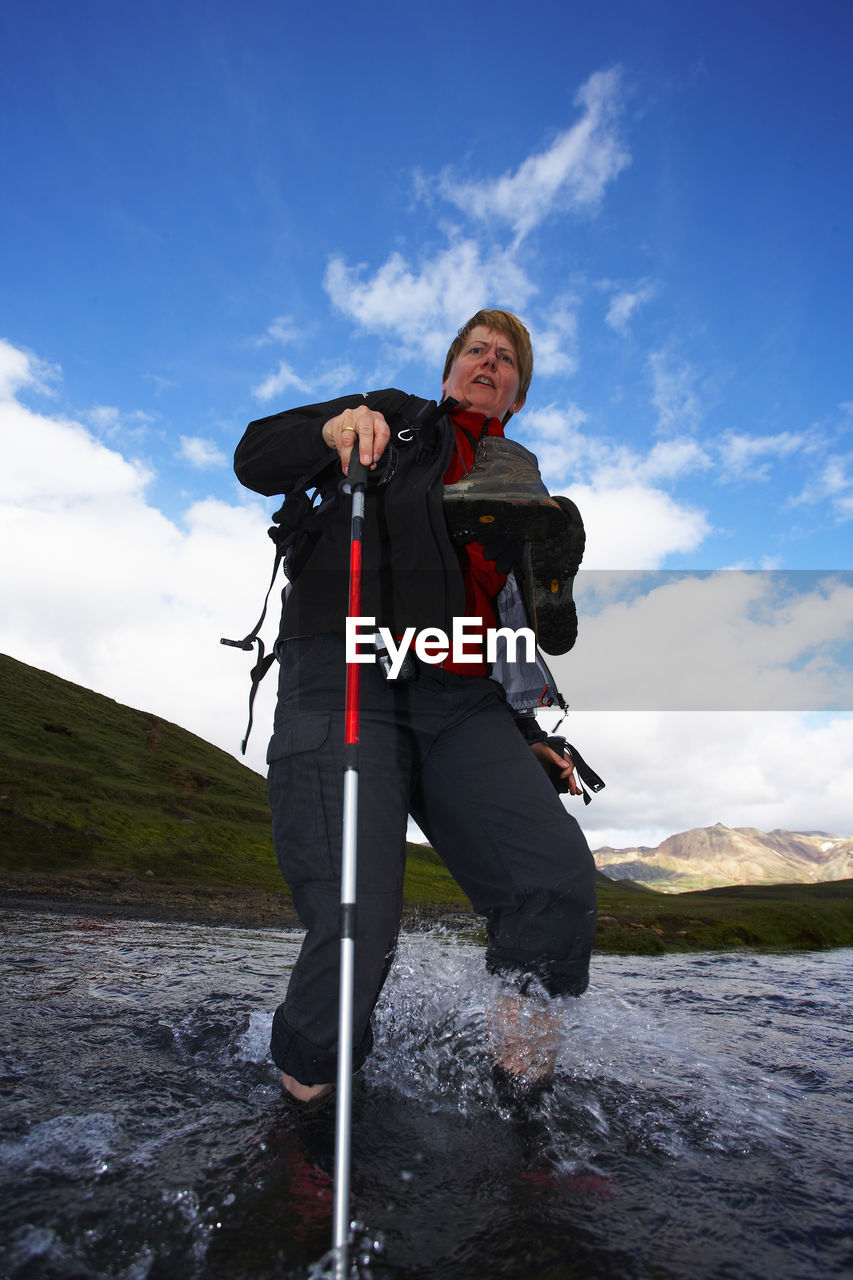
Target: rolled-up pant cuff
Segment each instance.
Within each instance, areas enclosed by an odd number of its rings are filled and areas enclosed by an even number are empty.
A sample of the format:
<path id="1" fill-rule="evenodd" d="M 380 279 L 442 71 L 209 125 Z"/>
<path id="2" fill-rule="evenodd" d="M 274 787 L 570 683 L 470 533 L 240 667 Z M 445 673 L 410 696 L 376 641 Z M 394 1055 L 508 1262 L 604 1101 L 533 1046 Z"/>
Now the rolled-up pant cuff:
<path id="1" fill-rule="evenodd" d="M 585 955 L 575 960 L 554 959 L 521 955 L 510 955 L 497 949 L 488 949 L 486 959 L 486 967 L 489 972 L 506 978 L 516 986 L 521 994 L 529 994 L 534 987 L 539 986 L 551 997 L 567 996 L 580 996 L 586 991 L 589 983 L 589 970 L 591 949 Z"/>
<path id="2" fill-rule="evenodd" d="M 283 1006 L 278 1006 L 273 1019 L 270 1049 L 273 1060 L 278 1068 L 306 1086 L 335 1082 L 337 1073 L 337 1051 L 315 1044 L 289 1026 L 283 1012 Z M 353 1050 L 353 1073 L 361 1067 L 371 1050 L 373 1043 L 373 1028 L 368 1024 L 367 1032 Z"/>
<path id="3" fill-rule="evenodd" d="M 590 959 L 596 930 L 597 917 L 593 881 L 589 889 L 579 886 L 574 892 L 534 889 L 519 893 L 513 905 L 491 911 L 487 919 L 488 944 L 486 957 L 488 971 L 506 976 L 523 992 L 537 981 L 550 996 L 580 995 L 588 988 Z"/>

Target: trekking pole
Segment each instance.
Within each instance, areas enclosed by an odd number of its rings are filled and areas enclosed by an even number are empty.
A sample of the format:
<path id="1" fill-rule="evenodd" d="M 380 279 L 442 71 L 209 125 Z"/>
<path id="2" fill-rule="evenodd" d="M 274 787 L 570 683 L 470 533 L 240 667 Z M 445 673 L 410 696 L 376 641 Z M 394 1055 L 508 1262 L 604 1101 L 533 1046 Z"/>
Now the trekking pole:
<path id="1" fill-rule="evenodd" d="M 356 893 L 360 663 L 348 661 L 346 674 L 343 817 L 340 919 L 340 963 L 333 1236 L 336 1280 L 345 1280 L 348 1272 L 352 1089 L 354 962 L 356 924 Z M 348 610 L 348 617 L 361 616 L 362 542 L 367 471 L 358 458 L 356 445 L 350 460 L 348 472 L 341 489 L 352 496 Z"/>

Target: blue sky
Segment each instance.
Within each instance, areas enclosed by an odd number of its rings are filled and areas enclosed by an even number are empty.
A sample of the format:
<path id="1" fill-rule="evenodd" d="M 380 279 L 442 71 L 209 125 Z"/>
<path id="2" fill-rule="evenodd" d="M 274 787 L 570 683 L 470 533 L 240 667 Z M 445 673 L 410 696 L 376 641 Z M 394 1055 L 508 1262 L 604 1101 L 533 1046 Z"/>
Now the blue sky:
<path id="1" fill-rule="evenodd" d="M 206 3 L 126 5 L 7 2 L 0 17 L 0 143 L 5 192 L 0 210 L 0 316 L 5 540 L 17 553 L 4 570 L 1 648 L 124 700 L 159 711 L 233 750 L 242 730 L 243 668 L 208 639 L 249 629 L 267 581 L 266 504 L 240 490 L 229 468 L 234 445 L 251 417 L 352 390 L 391 385 L 435 396 L 444 352 L 457 327 L 480 305 L 508 305 L 530 324 L 536 357 L 533 389 L 512 433 L 538 452 L 549 488 L 576 498 L 588 527 L 587 567 L 597 570 L 763 570 L 738 608 L 770 612 L 769 630 L 743 652 L 800 670 L 818 654 L 826 686 L 849 685 L 853 582 L 847 573 L 821 589 L 816 632 L 792 635 L 791 607 L 781 619 L 774 571 L 850 571 L 853 538 L 851 172 L 853 10 L 849 3 L 603 3 L 425 7 Z M 851 826 L 849 807 L 826 796 L 827 759 L 821 755 L 810 810 L 784 799 L 797 782 L 768 784 L 766 812 L 746 790 L 711 814 L 703 806 L 704 768 L 652 812 L 636 803 L 638 780 L 618 732 L 581 711 L 591 759 L 614 786 L 594 803 L 607 842 L 650 841 L 689 824 Z M 776 721 L 799 704 L 767 698 L 764 718 L 735 736 L 769 759 L 767 743 L 817 732 L 843 797 L 853 776 L 850 716 Z M 633 722 L 628 739 L 657 742 L 660 775 L 670 778 L 673 741 L 688 758 L 690 733 L 732 741 L 730 723 Z M 559 665 L 567 698 L 587 673 L 583 652 Z M 818 709 L 840 704 L 818 693 Z"/>

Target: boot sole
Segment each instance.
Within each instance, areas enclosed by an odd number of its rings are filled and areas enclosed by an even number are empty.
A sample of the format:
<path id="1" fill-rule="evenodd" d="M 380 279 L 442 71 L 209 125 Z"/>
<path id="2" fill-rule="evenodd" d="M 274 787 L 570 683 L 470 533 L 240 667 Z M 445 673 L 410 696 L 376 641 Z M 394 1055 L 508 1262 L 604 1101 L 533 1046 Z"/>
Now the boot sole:
<path id="1" fill-rule="evenodd" d="M 445 502 L 445 514 L 453 539 L 458 542 L 483 542 L 491 534 L 499 533 L 524 545 L 524 552 L 517 568 L 519 581 L 537 641 L 546 653 L 560 655 L 570 650 L 576 641 L 578 625 L 576 607 L 572 597 L 573 582 L 585 550 L 585 531 L 578 507 L 566 497 L 556 496 L 545 502 L 509 501 L 483 498 Z"/>

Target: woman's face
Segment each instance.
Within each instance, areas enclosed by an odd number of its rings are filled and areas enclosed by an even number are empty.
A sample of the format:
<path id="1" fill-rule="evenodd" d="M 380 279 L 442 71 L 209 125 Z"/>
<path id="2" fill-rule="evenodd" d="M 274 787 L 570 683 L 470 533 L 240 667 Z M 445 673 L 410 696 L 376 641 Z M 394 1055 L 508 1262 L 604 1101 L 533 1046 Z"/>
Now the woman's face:
<path id="1" fill-rule="evenodd" d="M 524 398 L 518 399 L 519 379 L 518 362 L 514 345 L 508 336 L 479 324 L 469 334 L 442 387 L 442 392 L 476 412 L 503 420 L 508 410 L 515 413 L 523 406 Z"/>

